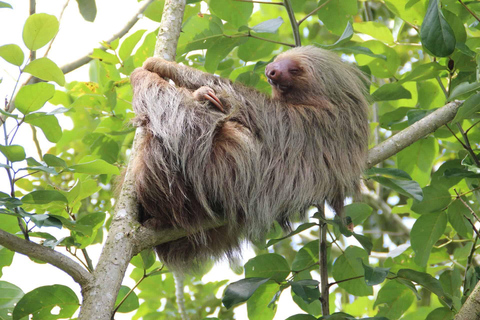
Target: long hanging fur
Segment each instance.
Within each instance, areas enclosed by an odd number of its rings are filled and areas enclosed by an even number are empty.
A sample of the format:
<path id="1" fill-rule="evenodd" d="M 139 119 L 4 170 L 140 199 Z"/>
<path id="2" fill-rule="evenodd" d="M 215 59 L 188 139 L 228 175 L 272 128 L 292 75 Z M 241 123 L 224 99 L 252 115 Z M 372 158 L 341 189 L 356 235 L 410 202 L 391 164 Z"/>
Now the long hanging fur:
<path id="1" fill-rule="evenodd" d="M 278 56 L 276 60 L 290 59 L 300 66 L 302 73 L 293 79 L 292 90 L 285 92 L 273 85 L 273 97 L 269 97 L 251 88 L 184 66 L 153 57 L 131 74 L 131 82 L 134 89 L 133 107 L 137 115 L 136 124 L 145 128 L 146 135 L 133 162 L 137 196 L 141 209 L 141 222 L 158 229 L 171 227 L 187 229 L 193 235 L 156 247 L 157 253 L 163 262 L 176 270 L 189 270 L 192 262 L 232 255 L 237 251 L 242 240 L 260 238 L 276 220 L 287 229 L 292 217 L 305 211 L 309 206 L 326 200 L 338 214 L 342 214 L 344 198 L 356 192 L 366 159 L 369 133 L 367 104 L 360 72 L 355 67 L 342 62 L 334 53 L 310 46 L 292 49 Z M 191 92 L 202 86 L 211 87 L 225 107 L 226 113 L 218 112 L 206 102 L 194 100 Z M 226 221 L 223 227 L 203 231 L 201 226 L 210 221 Z M 164 79 L 173 79 L 174 86 Z"/>

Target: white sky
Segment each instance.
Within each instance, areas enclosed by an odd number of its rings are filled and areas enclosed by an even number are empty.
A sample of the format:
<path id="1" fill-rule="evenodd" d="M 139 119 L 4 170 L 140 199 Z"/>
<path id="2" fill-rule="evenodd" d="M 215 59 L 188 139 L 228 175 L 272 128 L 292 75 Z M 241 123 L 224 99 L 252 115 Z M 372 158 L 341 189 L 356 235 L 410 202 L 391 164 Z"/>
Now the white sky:
<path id="1" fill-rule="evenodd" d="M 83 56 L 99 45 L 100 41 L 109 39 L 112 35 L 120 30 L 138 9 L 142 5 L 133 0 L 97 0 L 97 15 L 94 23 L 85 22 L 79 13 L 76 1 L 70 0 L 60 25 L 60 29 L 48 57 L 61 66 Z M 80 288 L 66 273 L 47 264 L 36 264 L 23 255 L 16 254 L 12 265 L 3 269 L 3 275 L 0 280 L 9 281 L 20 287 L 25 293 L 41 286 L 56 284 L 63 284 L 73 289 L 81 300 Z M 15 43 L 24 50 L 26 58 L 29 52 L 24 45 L 22 39 L 23 24 L 28 17 L 28 1 L 3 0 L 12 4 L 14 9 L 0 9 L 0 45 Z M 0 77 L 3 81 L 0 85 L 0 97 L 10 99 L 19 69 L 0 58 Z M 303 313 L 292 301 L 289 290 L 285 290 L 280 299 L 275 319 L 282 320 L 293 314 Z M 212 281 L 226 279 L 233 281 L 243 278 L 230 271 L 227 263 L 219 263 L 209 274 L 204 277 L 204 281 Z M 14 141 L 26 148 L 27 156 L 32 156 L 38 159 L 36 151 L 32 141 L 32 134 L 28 126 L 22 126 Z M 62 0 L 37 0 L 37 12 L 52 14 L 58 17 L 66 1 Z M 83 67 L 66 75 L 66 80 L 88 81 L 88 66 Z M 143 17 L 132 29 L 131 33 L 140 29 L 155 30 L 159 24 Z M 0 191 L 9 191 L 5 171 L 0 170 Z M 95 264 L 100 253 L 101 245 L 87 248 Z M 38 134 L 44 154 L 51 145 L 44 137 L 42 132 L 38 129 Z M 245 305 L 237 309 L 237 319 L 247 319 Z M 68 128 L 72 125 L 68 118 L 61 117 L 60 122 L 64 128 Z M 123 284 L 131 287 L 135 282 L 128 277 L 130 270 L 127 270 L 127 275 Z M 116 319 L 130 319 L 134 312 L 129 314 L 116 314 Z M 245 261 L 254 256 L 251 249 L 245 251 L 243 255 Z M 45 47 L 37 51 L 37 57 L 42 57 Z M 57 229 L 49 228 L 49 232 L 58 232 Z"/>

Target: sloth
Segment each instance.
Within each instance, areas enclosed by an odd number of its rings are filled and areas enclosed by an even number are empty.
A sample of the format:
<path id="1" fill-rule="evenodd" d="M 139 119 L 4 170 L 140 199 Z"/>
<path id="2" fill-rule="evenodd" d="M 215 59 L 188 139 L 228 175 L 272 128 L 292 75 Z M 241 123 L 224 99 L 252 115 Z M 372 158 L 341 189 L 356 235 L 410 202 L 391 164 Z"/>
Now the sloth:
<path id="1" fill-rule="evenodd" d="M 368 110 L 362 73 L 355 67 L 344 62 L 334 53 L 311 46 L 293 48 L 281 54 L 271 63 L 266 66 L 265 74 L 272 88 L 271 97 L 254 89 L 202 71 L 158 58 L 150 58 L 132 73 L 131 78 L 134 93 L 133 106 L 136 116 L 134 123 L 146 131 L 132 162 L 136 193 L 140 211 L 140 222 L 155 229 L 176 228 L 186 229 L 190 236 L 156 246 L 156 251 L 161 261 L 171 268 L 181 272 L 210 259 L 231 258 L 237 254 L 242 240 L 260 240 L 276 221 L 286 230 L 290 228 L 292 219 L 304 214 L 308 208 L 325 201 L 342 217 L 345 197 L 358 193 L 361 174 L 365 167 L 369 135 Z M 216 223 L 221 226 L 208 229 L 204 226 Z"/>

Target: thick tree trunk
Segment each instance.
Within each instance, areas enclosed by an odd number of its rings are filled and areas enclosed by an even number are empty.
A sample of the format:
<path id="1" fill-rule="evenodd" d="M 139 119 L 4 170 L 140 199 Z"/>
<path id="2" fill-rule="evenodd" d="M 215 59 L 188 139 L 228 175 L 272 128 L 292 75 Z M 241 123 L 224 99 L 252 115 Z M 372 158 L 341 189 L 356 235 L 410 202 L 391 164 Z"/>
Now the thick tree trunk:
<path id="1" fill-rule="evenodd" d="M 134 254 L 138 252 L 134 235 L 140 227 L 137 221 L 138 213 L 133 185 L 134 179 L 129 173 L 131 168 L 128 168 L 124 183 L 118 201 L 108 236 L 97 266 L 93 274 L 93 281 L 82 288 L 83 302 L 79 317 L 80 320 L 110 320 L 115 306 L 115 302 L 129 263 Z M 166 0 L 156 46 L 155 55 L 170 60 L 174 60 L 176 53 L 176 48 L 181 29 L 186 0 Z M 137 130 L 135 141 L 139 141 L 142 134 L 141 130 Z M 136 143 L 134 142 L 133 151 L 131 157 L 135 157 Z"/>

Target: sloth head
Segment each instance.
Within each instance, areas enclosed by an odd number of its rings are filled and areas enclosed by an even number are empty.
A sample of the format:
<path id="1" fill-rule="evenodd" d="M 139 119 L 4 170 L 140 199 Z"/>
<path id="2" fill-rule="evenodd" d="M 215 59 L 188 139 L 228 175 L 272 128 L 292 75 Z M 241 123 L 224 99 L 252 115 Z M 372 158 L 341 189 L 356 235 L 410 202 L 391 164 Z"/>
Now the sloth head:
<path id="1" fill-rule="evenodd" d="M 302 104 L 311 105 L 323 104 L 327 101 L 335 105 L 341 105 L 351 103 L 358 103 L 355 99 L 364 98 L 365 86 L 361 80 L 364 76 L 356 67 L 342 61 L 336 54 L 329 51 L 312 46 L 304 46 L 291 49 L 277 56 L 273 63 L 268 64 L 265 70 L 265 74 L 272 87 L 273 98 L 279 100 L 298 105 Z"/>

